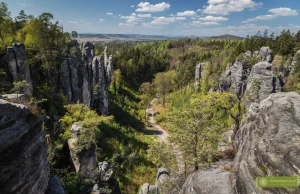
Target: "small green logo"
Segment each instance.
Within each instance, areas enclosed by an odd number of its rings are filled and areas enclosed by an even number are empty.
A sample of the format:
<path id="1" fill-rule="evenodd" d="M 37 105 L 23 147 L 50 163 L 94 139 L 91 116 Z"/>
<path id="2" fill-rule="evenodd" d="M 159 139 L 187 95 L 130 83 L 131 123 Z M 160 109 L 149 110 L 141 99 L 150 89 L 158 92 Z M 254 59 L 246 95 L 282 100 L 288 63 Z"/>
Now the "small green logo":
<path id="1" fill-rule="evenodd" d="M 264 177 L 257 177 L 256 180 L 256 187 L 259 188 L 297 188 L 300 182 L 299 181 L 299 177 L 297 176 L 268 176 Z"/>

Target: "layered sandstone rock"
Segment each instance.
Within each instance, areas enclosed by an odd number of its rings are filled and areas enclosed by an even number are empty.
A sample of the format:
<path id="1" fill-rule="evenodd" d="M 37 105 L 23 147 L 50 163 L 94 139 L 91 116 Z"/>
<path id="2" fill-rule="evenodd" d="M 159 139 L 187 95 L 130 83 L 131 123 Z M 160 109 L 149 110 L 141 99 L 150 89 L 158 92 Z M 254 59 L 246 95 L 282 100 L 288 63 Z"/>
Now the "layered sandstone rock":
<path id="1" fill-rule="evenodd" d="M 0 189 L 1 193 L 10 194 L 37 193 L 42 194 L 46 192 L 50 181 L 50 170 L 47 158 L 47 149 L 45 139 L 45 135 L 42 129 L 42 122 L 39 118 L 32 114 L 28 108 L 23 105 L 11 103 L 0 99 L 0 167 Z"/>

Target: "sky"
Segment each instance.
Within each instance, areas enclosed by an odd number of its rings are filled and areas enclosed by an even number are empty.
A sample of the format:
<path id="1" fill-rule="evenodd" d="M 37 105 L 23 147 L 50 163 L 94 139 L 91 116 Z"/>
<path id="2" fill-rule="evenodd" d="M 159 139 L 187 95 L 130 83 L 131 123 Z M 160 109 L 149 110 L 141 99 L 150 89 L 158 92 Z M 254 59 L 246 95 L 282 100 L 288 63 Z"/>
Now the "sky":
<path id="1" fill-rule="evenodd" d="M 266 28 L 270 33 L 273 32 L 277 35 L 284 29 L 289 29 L 293 32 L 300 30 L 300 0 L 187 0 L 170 0 L 166 1 L 156 0 L 151 1 L 129 0 L 0 0 L 7 4 L 13 18 L 19 14 L 20 10 L 24 10 L 27 15 L 32 15 L 37 16 L 45 12 L 51 12 L 54 16 L 54 20 L 58 21 L 63 26 L 64 30 L 69 32 L 74 30 L 80 33 L 96 33 L 129 34 L 163 35 L 210 36 L 229 34 L 243 36 L 256 34 L 258 30 L 263 32 Z"/>

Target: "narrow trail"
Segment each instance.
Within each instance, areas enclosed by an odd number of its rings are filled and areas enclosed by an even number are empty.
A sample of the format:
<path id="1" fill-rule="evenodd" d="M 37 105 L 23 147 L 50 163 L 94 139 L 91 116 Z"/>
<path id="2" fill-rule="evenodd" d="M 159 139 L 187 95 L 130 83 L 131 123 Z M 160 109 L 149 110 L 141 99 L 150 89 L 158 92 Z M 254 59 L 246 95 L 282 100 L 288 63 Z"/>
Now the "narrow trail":
<path id="1" fill-rule="evenodd" d="M 151 101 L 150 106 L 147 110 L 148 117 L 149 119 L 149 123 L 153 126 L 154 130 L 160 131 L 160 133 L 155 135 L 157 136 L 159 140 L 167 144 L 170 144 L 169 140 L 168 141 L 169 133 L 158 124 L 156 122 L 154 117 L 154 113 L 153 104 L 156 98 L 155 98 Z M 176 144 L 171 144 L 172 145 L 178 167 L 178 172 L 179 174 L 183 174 L 185 170 L 185 166 L 183 161 L 181 152 Z"/>

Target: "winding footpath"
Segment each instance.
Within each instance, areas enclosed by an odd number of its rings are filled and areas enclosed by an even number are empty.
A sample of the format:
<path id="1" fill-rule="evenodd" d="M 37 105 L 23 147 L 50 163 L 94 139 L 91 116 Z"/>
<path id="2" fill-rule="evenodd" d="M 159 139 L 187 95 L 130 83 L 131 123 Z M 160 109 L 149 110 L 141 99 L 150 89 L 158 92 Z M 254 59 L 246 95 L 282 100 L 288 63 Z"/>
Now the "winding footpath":
<path id="1" fill-rule="evenodd" d="M 156 134 L 156 135 L 160 141 L 166 143 L 166 144 L 170 144 L 169 140 L 168 139 L 169 135 L 167 131 L 160 126 L 160 125 L 156 123 L 154 116 L 154 113 L 153 104 L 156 98 L 155 98 L 151 101 L 149 109 L 147 109 L 148 119 L 149 117 L 149 123 L 153 126 L 154 130 L 156 130 L 160 132 L 161 133 Z M 172 143 L 171 142 L 176 159 L 176 160 L 178 167 L 178 172 L 179 174 L 183 174 L 185 170 L 185 166 L 183 161 L 181 152 L 178 147 L 178 146 Z"/>

